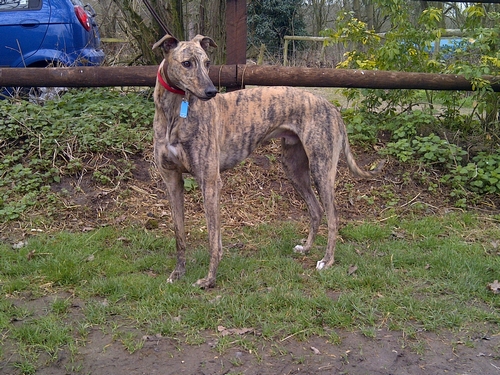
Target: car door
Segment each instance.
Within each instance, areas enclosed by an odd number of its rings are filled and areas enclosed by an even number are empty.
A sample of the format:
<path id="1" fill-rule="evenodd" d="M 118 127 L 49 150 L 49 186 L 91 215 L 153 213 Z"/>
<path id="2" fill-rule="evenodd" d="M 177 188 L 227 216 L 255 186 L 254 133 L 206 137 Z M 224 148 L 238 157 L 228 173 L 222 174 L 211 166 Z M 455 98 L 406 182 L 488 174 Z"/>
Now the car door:
<path id="1" fill-rule="evenodd" d="M 20 67 L 25 66 L 24 62 L 26 58 L 34 54 L 40 47 L 45 37 L 50 20 L 51 12 L 51 8 L 48 0 L 0 0 L 0 66 Z"/>

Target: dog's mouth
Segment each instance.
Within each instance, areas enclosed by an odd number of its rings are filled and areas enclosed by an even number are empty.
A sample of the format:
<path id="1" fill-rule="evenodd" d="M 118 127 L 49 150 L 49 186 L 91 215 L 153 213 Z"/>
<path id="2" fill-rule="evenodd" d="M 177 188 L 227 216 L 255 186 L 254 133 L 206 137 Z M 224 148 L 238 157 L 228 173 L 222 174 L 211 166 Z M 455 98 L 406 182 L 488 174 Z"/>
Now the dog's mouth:
<path id="1" fill-rule="evenodd" d="M 216 89 L 215 92 L 205 93 L 204 95 L 200 95 L 196 94 L 193 92 L 188 90 L 190 94 L 191 94 L 197 98 L 202 101 L 208 101 L 216 96 L 218 92 Z"/>
<path id="2" fill-rule="evenodd" d="M 200 97 L 199 99 L 206 102 L 207 101 L 208 101 L 214 97 L 208 97 L 202 98 Z"/>

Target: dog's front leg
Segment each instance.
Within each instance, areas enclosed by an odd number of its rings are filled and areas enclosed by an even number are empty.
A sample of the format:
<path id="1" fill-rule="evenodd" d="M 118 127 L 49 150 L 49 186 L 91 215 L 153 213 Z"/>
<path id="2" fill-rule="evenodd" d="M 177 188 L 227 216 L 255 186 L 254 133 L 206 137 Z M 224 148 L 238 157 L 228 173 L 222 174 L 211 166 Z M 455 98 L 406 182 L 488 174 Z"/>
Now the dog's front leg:
<path id="1" fill-rule="evenodd" d="M 209 270 L 206 278 L 199 279 L 194 285 L 203 289 L 210 288 L 215 286 L 216 276 L 218 265 L 222 257 L 223 249 L 222 251 L 220 211 L 219 205 L 220 199 L 220 192 L 222 184 L 218 171 L 216 171 L 215 176 L 204 179 L 201 187 L 203 195 L 209 242 L 210 258 Z"/>
<path id="2" fill-rule="evenodd" d="M 186 239 L 184 221 L 184 183 L 182 173 L 176 170 L 163 171 L 162 176 L 166 184 L 172 216 L 176 240 L 177 260 L 176 266 L 167 281 L 171 283 L 180 278 L 185 274 L 185 269 L 186 259 L 185 255 L 186 243 Z"/>

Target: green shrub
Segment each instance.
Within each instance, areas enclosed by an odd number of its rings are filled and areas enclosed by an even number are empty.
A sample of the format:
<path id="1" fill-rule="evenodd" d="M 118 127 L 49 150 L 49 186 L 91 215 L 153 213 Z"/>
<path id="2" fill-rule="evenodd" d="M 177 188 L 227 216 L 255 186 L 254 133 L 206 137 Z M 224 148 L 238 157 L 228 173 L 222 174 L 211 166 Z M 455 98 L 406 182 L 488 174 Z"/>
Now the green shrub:
<path id="1" fill-rule="evenodd" d="M 445 175 L 442 180 L 447 183 L 451 184 L 456 189 L 466 189 L 479 194 L 488 194 L 486 193 L 496 194 L 500 194 L 500 153 L 494 154 L 489 154 L 482 152 L 473 158 L 471 162 L 466 165 L 457 165 L 455 169 L 451 170 L 450 173 Z"/>
<path id="2" fill-rule="evenodd" d="M 25 101 L 0 101 L 0 222 L 17 218 L 26 210 L 46 198 L 50 184 L 60 181 L 61 175 L 72 175 L 83 172 L 86 157 L 96 153 L 117 154 L 116 163 L 101 171 L 96 171 L 95 182 L 109 184 L 114 179 L 126 178 L 130 173 L 132 167 L 129 162 L 123 160 L 123 154 L 139 154 L 151 144 L 152 136 L 151 127 L 154 110 L 154 106 L 151 100 L 144 96 L 133 93 L 125 94 L 111 89 L 91 89 L 87 90 L 71 90 L 58 100 L 48 101 L 42 106 Z"/>

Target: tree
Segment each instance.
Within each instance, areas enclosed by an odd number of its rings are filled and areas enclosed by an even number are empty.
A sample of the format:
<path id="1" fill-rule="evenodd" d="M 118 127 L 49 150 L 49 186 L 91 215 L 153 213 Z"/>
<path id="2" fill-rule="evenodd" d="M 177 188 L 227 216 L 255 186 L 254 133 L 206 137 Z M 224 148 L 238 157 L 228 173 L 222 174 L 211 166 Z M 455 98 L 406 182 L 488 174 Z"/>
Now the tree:
<path id="1" fill-rule="evenodd" d="M 319 36 L 321 31 L 327 27 L 328 23 L 332 21 L 333 15 L 335 11 L 339 8 L 337 2 L 330 0 L 306 0 L 304 7 L 304 12 L 309 16 L 306 20 L 308 28 L 311 32 L 313 36 Z"/>
<path id="2" fill-rule="evenodd" d="M 219 47 L 212 51 L 211 52 L 211 59 L 214 64 L 223 64 L 225 61 L 225 51 L 226 29 L 225 17 L 226 7 L 226 0 L 200 0 L 199 13 L 199 22 L 198 27 L 195 28 L 196 34 L 200 34 L 208 36 L 215 40 Z"/>
<path id="3" fill-rule="evenodd" d="M 134 60 L 139 60 L 145 64 L 157 64 L 162 58 L 152 51 L 153 44 L 162 37 L 164 33 L 161 29 L 157 22 L 153 21 L 150 12 L 139 6 L 135 0 L 112 0 L 116 5 L 123 15 L 125 24 L 122 28 L 125 33 L 133 39 L 140 54 Z M 184 39 L 184 34 L 182 4 L 181 0 L 150 0 L 151 5 L 160 18 L 168 27 L 177 38 Z"/>
<path id="4" fill-rule="evenodd" d="M 266 45 L 267 50 L 273 53 L 277 53 L 283 45 L 283 37 L 286 35 L 306 35 L 305 28 L 305 23 L 302 16 L 301 11 L 302 0 L 251 0 L 248 6 L 248 21 L 249 43 L 259 48 L 262 43 Z"/>

